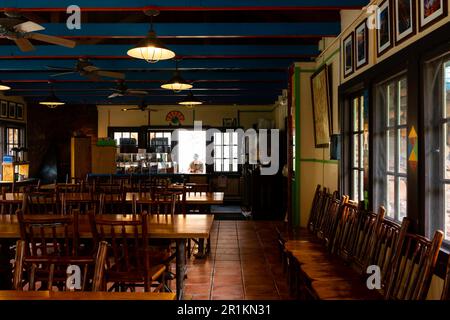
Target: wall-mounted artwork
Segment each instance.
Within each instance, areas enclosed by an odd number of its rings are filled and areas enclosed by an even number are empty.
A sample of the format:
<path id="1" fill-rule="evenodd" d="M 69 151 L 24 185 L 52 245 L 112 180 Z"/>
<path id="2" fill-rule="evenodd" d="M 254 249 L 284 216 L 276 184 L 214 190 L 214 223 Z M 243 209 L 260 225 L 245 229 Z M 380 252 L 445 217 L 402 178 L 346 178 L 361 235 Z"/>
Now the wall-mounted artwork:
<path id="1" fill-rule="evenodd" d="M 377 16 L 377 52 L 378 56 L 380 56 L 389 50 L 393 46 L 392 31 L 392 17 L 391 10 L 390 1 L 386 0 L 381 3 L 378 9 Z"/>
<path id="2" fill-rule="evenodd" d="M 350 75 L 354 72 L 354 34 L 353 32 L 350 34 L 344 39 L 343 44 L 343 54 L 344 76 L 346 77 Z"/>
<path id="3" fill-rule="evenodd" d="M 328 69 L 327 65 L 322 66 L 316 73 L 312 75 L 311 80 L 313 113 L 314 135 L 316 148 L 325 148 L 329 146 L 330 140 L 330 131 L 331 125 L 330 121 L 331 117 L 330 97 L 328 73 Z"/>
<path id="4" fill-rule="evenodd" d="M 368 41 L 368 32 L 367 23 L 365 19 L 363 22 L 356 27 L 355 34 L 355 40 L 356 44 L 355 47 L 356 51 L 355 55 L 356 59 L 356 69 L 358 69 L 368 64 L 368 54 L 369 50 Z"/>
<path id="5" fill-rule="evenodd" d="M 443 18 L 448 15 L 448 8 L 447 4 L 448 4 L 446 0 L 419 0 L 419 19 L 420 31 L 430 26 Z"/>
<path id="6" fill-rule="evenodd" d="M 8 116 L 8 102 L 3 100 L 1 100 L 0 103 L 0 117 L 3 118 L 7 118 Z"/>
<path id="7" fill-rule="evenodd" d="M 395 37 L 396 45 L 404 41 L 412 36 L 416 33 L 416 0 L 394 0 L 394 5 L 395 15 L 394 13 L 395 21 Z"/>
<path id="8" fill-rule="evenodd" d="M 8 110 L 9 110 L 8 114 L 8 118 L 15 119 L 16 117 L 16 103 L 14 102 L 9 102 L 9 106 Z"/>
<path id="9" fill-rule="evenodd" d="M 16 118 L 19 120 L 23 120 L 24 118 L 24 106 L 25 105 L 17 103 L 19 104 L 16 105 Z"/>
<path id="10" fill-rule="evenodd" d="M 185 117 L 183 113 L 179 111 L 175 110 L 174 111 L 170 111 L 166 116 L 165 120 L 170 123 L 168 124 L 170 125 L 182 125 L 185 120 Z"/>

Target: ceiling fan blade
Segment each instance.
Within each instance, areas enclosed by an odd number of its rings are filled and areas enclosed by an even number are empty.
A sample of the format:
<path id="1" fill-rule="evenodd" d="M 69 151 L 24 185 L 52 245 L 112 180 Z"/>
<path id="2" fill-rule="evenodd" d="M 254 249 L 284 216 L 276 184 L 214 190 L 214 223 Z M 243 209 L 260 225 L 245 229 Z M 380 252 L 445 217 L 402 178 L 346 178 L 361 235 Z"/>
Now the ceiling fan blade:
<path id="1" fill-rule="evenodd" d="M 113 72 L 109 71 L 100 70 L 96 72 L 98 73 L 97 74 L 101 76 L 120 79 L 125 79 L 125 74 L 117 72 Z"/>
<path id="2" fill-rule="evenodd" d="M 124 95 L 120 93 L 113 93 L 107 97 L 111 99 L 112 98 L 120 97 Z"/>
<path id="3" fill-rule="evenodd" d="M 99 81 L 100 79 L 100 77 L 95 73 L 92 73 L 85 75 L 89 80 L 94 81 Z"/>
<path id="4" fill-rule="evenodd" d="M 47 69 L 54 70 L 59 70 L 70 71 L 74 71 L 74 69 L 72 68 L 60 67 L 50 66 L 46 66 Z"/>
<path id="5" fill-rule="evenodd" d="M 71 40 L 68 40 L 63 38 L 37 33 L 30 33 L 26 35 L 26 37 L 44 42 L 62 46 L 70 48 L 74 48 L 76 46 L 76 42 Z"/>
<path id="6" fill-rule="evenodd" d="M 82 68 L 82 69 L 87 72 L 91 72 L 98 71 L 99 69 L 99 68 L 92 65 L 89 65 Z"/>
<path id="7" fill-rule="evenodd" d="M 51 75 L 51 77 L 54 77 L 66 75 L 75 73 L 77 73 L 73 71 L 69 71 L 67 72 L 63 72 Z"/>
<path id="8" fill-rule="evenodd" d="M 134 95 L 148 95 L 149 93 L 145 91 L 135 90 L 127 90 L 127 94 Z"/>
<path id="9" fill-rule="evenodd" d="M 27 21 L 16 25 L 14 26 L 14 30 L 17 32 L 26 33 L 38 31 L 45 30 L 45 27 L 31 21 Z"/>
<path id="10" fill-rule="evenodd" d="M 16 38 L 18 39 L 14 39 L 14 41 L 19 48 L 22 52 L 27 52 L 35 50 L 35 48 L 30 41 L 24 38 Z"/>

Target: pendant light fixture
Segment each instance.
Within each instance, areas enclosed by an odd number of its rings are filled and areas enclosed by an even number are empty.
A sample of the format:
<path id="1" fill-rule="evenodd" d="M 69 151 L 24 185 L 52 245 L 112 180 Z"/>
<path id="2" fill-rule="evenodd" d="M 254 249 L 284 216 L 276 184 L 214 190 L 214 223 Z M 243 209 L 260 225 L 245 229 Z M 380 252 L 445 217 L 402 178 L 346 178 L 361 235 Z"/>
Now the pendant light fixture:
<path id="1" fill-rule="evenodd" d="M 193 85 L 189 83 L 184 79 L 181 76 L 179 71 L 178 70 L 178 60 L 176 63 L 176 69 L 174 75 L 170 80 L 165 83 L 161 85 L 161 88 L 169 90 L 171 90 L 177 93 L 183 91 L 181 90 L 186 90 L 190 89 L 194 86 Z"/>
<path id="2" fill-rule="evenodd" d="M 11 89 L 11 87 L 7 85 L 3 82 L 0 80 L 0 91 L 6 91 Z"/>
<path id="3" fill-rule="evenodd" d="M 178 103 L 178 104 L 186 106 L 189 108 L 193 108 L 194 106 L 201 105 L 204 103 L 198 99 L 193 95 L 191 91 L 189 91 L 188 95 L 182 100 L 179 102 Z"/>
<path id="4" fill-rule="evenodd" d="M 153 28 L 153 17 L 159 15 L 159 10 L 149 10 L 144 13 L 151 17 L 151 27 L 149 32 L 147 36 L 143 39 L 134 47 L 128 50 L 127 53 L 131 57 L 145 60 L 150 63 L 155 63 L 161 60 L 166 60 L 171 59 L 175 57 L 175 53 L 169 49 L 158 39 L 156 34 Z"/>
<path id="5" fill-rule="evenodd" d="M 50 95 L 38 103 L 41 105 L 43 105 L 53 109 L 59 106 L 64 105 L 65 105 L 65 102 L 64 102 L 57 97 L 54 92 L 53 86 L 52 85 L 51 93 Z M 48 82 L 50 83 L 51 86 L 52 84 L 52 82 Z"/>

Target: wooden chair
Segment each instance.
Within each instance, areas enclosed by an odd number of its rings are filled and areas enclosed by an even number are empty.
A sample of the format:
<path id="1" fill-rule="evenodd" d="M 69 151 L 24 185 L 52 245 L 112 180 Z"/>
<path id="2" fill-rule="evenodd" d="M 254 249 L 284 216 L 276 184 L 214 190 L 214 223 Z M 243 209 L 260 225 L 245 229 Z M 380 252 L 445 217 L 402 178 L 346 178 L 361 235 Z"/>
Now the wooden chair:
<path id="1" fill-rule="evenodd" d="M 406 233 L 403 238 L 398 243 L 394 253 L 393 265 L 385 295 L 385 299 L 394 300 L 425 300 L 428 293 L 429 288 L 439 252 L 444 236 L 443 231 L 436 231 L 432 240 L 416 234 Z"/>
<path id="2" fill-rule="evenodd" d="M 65 291 L 67 290 L 74 291 L 104 291 L 104 274 L 106 262 L 107 246 L 107 242 L 100 242 L 95 256 L 78 257 L 44 256 L 30 256 L 26 255 L 26 242 L 23 240 L 17 240 L 15 262 L 13 281 L 13 290 L 22 291 L 28 282 L 28 290 L 34 290 L 43 289 L 51 291 L 56 289 Z M 69 286 L 67 273 L 68 267 L 74 265 L 79 267 L 81 272 L 80 277 L 80 287 L 73 287 Z M 40 283 L 39 288 L 36 283 Z"/>
<path id="3" fill-rule="evenodd" d="M 446 274 L 443 291 L 442 290 L 441 300 L 450 300 L 450 256 L 448 259 Z"/>
<path id="4" fill-rule="evenodd" d="M 149 245 L 149 237 L 147 219 L 148 214 L 145 212 L 140 215 L 130 219 L 123 220 L 108 216 L 89 213 L 93 235 L 96 243 L 103 241 L 109 242 L 107 263 L 106 280 L 108 282 L 113 283 L 112 290 L 128 291 L 129 287 L 132 291 L 137 286 L 143 286 L 146 292 L 151 291 L 151 287 L 156 283 L 156 291 L 160 290 L 164 287 L 165 281 L 164 277 L 166 269 L 164 264 L 159 263 L 159 257 L 158 252 L 154 252 Z"/>
<path id="5" fill-rule="evenodd" d="M 58 195 L 62 194 L 71 193 L 79 193 L 84 192 L 84 182 L 79 182 L 81 183 L 56 183 L 55 186 L 55 190 Z"/>
<path id="6" fill-rule="evenodd" d="M 7 200 L 6 197 L 6 190 L 2 188 L 2 193 L 0 197 L 0 215 L 9 214 L 9 215 L 14 214 L 17 210 L 21 208 L 23 204 L 23 201 L 19 202 Z M 18 194 L 14 194 L 18 199 L 20 195 L 21 194 L 16 193 Z"/>
<path id="7" fill-rule="evenodd" d="M 24 195 L 24 202 L 23 209 L 26 214 L 62 214 L 62 204 L 58 200 L 56 193 L 52 192 L 42 192 L 29 192 Z"/>
<path id="8" fill-rule="evenodd" d="M 126 202 L 126 193 L 117 194 L 113 194 L 103 193 L 99 195 L 94 195 L 94 199 L 98 199 L 99 206 L 98 211 L 99 214 L 128 214 L 132 212 Z"/>
<path id="9" fill-rule="evenodd" d="M 322 201 L 324 196 L 327 192 L 326 188 L 325 187 L 322 191 L 320 185 L 317 185 L 316 190 L 314 194 L 312 205 L 310 212 L 309 218 L 308 219 L 307 228 L 312 231 L 315 229 L 316 220 L 320 210 L 320 206 L 322 206 Z"/>

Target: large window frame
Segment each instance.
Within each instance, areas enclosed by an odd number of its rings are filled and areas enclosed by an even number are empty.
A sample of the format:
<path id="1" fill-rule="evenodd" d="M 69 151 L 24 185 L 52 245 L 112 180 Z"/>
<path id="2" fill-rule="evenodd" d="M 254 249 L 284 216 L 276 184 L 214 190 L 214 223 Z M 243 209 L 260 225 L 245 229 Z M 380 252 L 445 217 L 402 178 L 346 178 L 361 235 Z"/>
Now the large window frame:
<path id="1" fill-rule="evenodd" d="M 239 137 L 238 133 L 234 131 L 227 131 L 215 132 L 213 137 L 214 151 L 213 155 L 214 157 L 214 163 L 213 168 L 214 172 L 219 173 L 236 173 L 240 172 L 239 165 Z"/>

